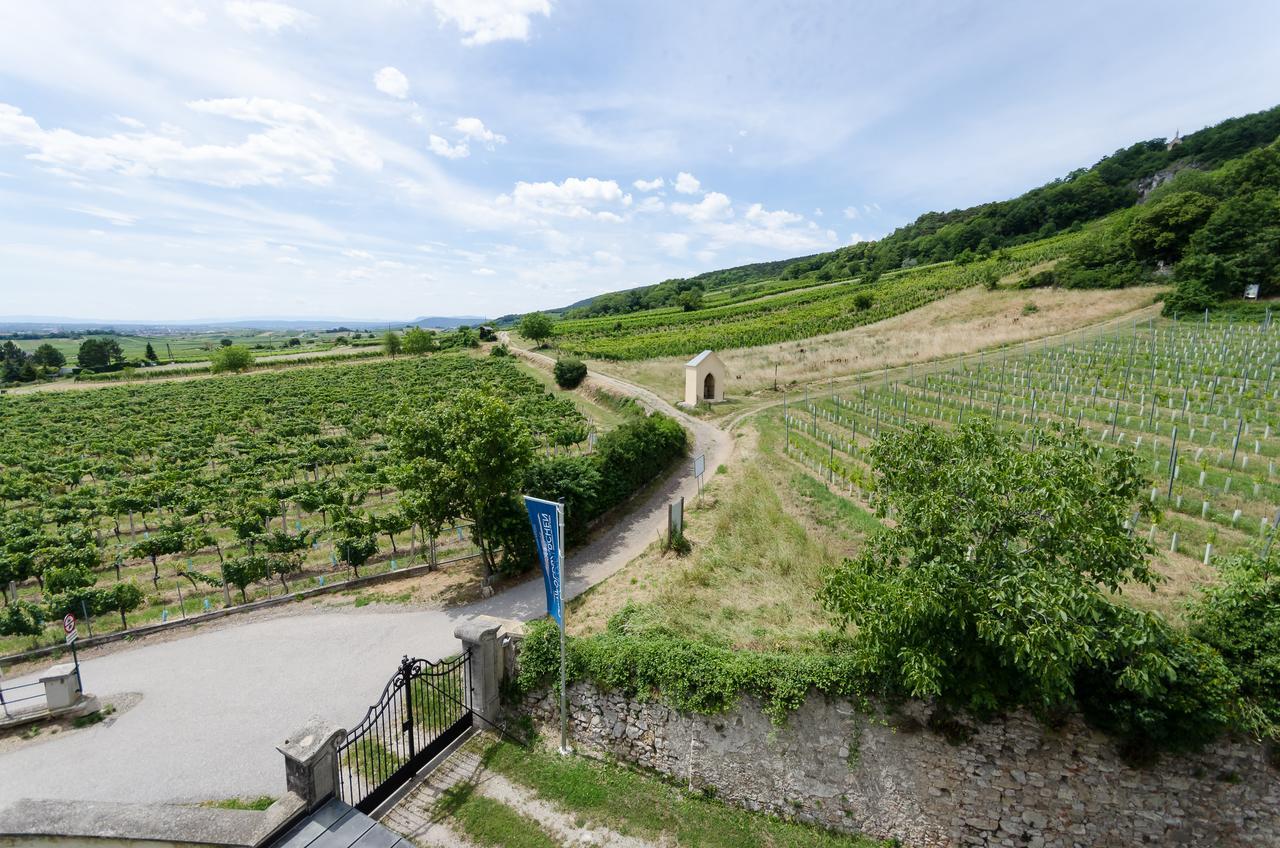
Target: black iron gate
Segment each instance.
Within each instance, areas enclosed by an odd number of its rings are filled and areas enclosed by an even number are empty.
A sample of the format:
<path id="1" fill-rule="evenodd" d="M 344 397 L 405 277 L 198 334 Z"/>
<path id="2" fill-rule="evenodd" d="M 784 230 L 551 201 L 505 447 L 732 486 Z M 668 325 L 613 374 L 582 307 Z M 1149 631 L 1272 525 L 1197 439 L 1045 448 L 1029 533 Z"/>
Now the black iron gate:
<path id="1" fill-rule="evenodd" d="M 469 650 L 461 655 L 435 663 L 425 660 L 405 657 L 384 690 L 378 702 L 371 706 L 363 719 L 338 746 L 340 797 L 364 813 L 371 813 L 430 760 L 472 726 Z"/>

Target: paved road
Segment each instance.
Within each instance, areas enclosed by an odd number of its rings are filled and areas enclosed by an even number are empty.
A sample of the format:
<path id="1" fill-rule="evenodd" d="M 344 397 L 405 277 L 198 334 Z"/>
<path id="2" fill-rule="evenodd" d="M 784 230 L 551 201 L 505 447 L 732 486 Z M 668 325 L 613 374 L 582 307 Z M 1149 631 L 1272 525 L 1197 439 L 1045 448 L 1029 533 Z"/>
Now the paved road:
<path id="1" fill-rule="evenodd" d="M 21 797 L 155 802 L 208 800 L 282 792 L 284 778 L 282 758 L 273 748 L 312 714 L 352 726 L 382 689 L 403 653 L 433 659 L 455 653 L 459 645 L 452 635 L 456 624 L 480 614 L 528 620 L 545 614 L 545 598 L 540 580 L 531 580 L 484 601 L 442 611 L 317 611 L 225 625 L 173 641 L 142 643 L 137 648 L 86 658 L 81 665 L 86 689 L 100 696 L 141 692 L 141 701 L 114 721 L 0 755 L 0 804 Z M 686 468 L 680 468 L 608 531 L 568 557 L 566 589 L 571 598 L 614 573 L 646 548 L 665 528 L 667 502 L 680 495 L 691 496 L 697 489 Z M 644 405 L 679 417 L 695 436 L 694 453 L 705 451 L 710 470 L 728 460 L 733 441 L 725 431 L 681 413 L 646 390 L 608 377 L 592 376 L 612 390 L 634 395 Z"/>

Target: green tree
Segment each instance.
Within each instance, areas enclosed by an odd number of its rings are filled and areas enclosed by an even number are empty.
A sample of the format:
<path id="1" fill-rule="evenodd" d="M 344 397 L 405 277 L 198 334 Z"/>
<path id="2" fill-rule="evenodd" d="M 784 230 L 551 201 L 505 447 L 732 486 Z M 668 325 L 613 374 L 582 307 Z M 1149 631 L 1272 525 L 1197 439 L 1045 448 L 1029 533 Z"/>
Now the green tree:
<path id="1" fill-rule="evenodd" d="M 1015 434 L 999 434 L 987 420 L 966 423 L 953 432 L 925 426 L 883 436 L 869 450 L 876 481 L 874 506 L 880 516 L 893 516 L 894 526 L 876 532 L 860 554 L 825 577 L 821 600 L 842 624 L 858 626 L 854 647 L 858 661 L 913 697 L 936 698 L 954 706 L 986 711 L 1017 703 L 1050 709 L 1070 701 L 1078 671 L 1091 665 L 1122 659 L 1136 670 L 1143 663 L 1146 632 L 1141 616 L 1108 597 L 1126 583 L 1153 587 L 1157 579 L 1146 561 L 1147 543 L 1123 526 L 1136 508 L 1145 511 L 1145 481 L 1133 452 L 1119 450 L 1100 459 L 1082 430 L 1072 427 L 1033 430 L 1035 449 L 1025 449 Z"/>
<path id="2" fill-rule="evenodd" d="M 158 362 L 158 356 L 151 342 L 147 342 L 145 349 L 145 359 L 152 362 Z"/>
<path id="3" fill-rule="evenodd" d="M 220 345 L 223 347 L 229 347 L 233 345 L 233 340 L 230 338 L 222 338 L 220 341 Z"/>
<path id="4" fill-rule="evenodd" d="M 186 534 L 184 528 L 175 524 L 161 528 L 133 544 L 130 550 L 130 556 L 140 558 L 148 558 L 153 566 L 153 585 L 158 587 L 159 576 L 158 571 L 158 557 L 181 553 L 186 547 Z"/>
<path id="5" fill-rule="evenodd" d="M 402 349 L 402 339 L 395 331 L 387 330 L 383 337 L 383 346 L 384 352 L 388 355 L 396 355 L 400 353 Z"/>
<path id="6" fill-rule="evenodd" d="M 269 574 L 279 577 L 285 592 L 289 591 L 286 578 L 301 571 L 306 550 L 311 546 L 315 534 L 307 531 L 295 534 L 277 530 L 265 535 L 262 540 L 263 547 L 266 552 L 266 567 Z"/>
<path id="7" fill-rule="evenodd" d="M 394 426 L 393 446 L 404 465 L 400 477 L 402 484 L 414 487 L 406 492 L 411 516 L 424 516 L 425 527 L 444 516 L 465 516 L 473 521 L 472 535 L 482 555 L 487 580 L 498 569 L 498 554 L 505 541 L 521 539 L 511 517 L 520 513 L 518 494 L 533 456 L 533 440 L 519 415 L 506 401 L 475 389 L 463 389 L 452 401 L 437 403 L 423 412 L 402 414 Z M 521 564 L 511 551 L 504 562 L 514 569 Z"/>
<path id="8" fill-rule="evenodd" d="M 221 347 L 211 355 L 211 369 L 212 373 L 235 372 L 242 372 L 252 367 L 256 361 L 249 348 L 242 345 L 230 345 Z"/>
<path id="9" fill-rule="evenodd" d="M 229 559 L 223 564 L 223 573 L 227 582 L 238 589 L 242 596 L 242 603 L 247 603 L 247 587 L 253 583 L 263 579 L 271 575 L 266 556 L 258 554 L 248 554 L 243 556 Z"/>
<path id="10" fill-rule="evenodd" d="M 540 346 L 554 335 L 555 327 L 553 320 L 549 315 L 541 312 L 535 312 L 524 315 L 517 326 L 517 330 L 521 336 L 534 342 Z"/>
<path id="11" fill-rule="evenodd" d="M 108 590 L 104 598 L 103 611 L 112 611 L 120 613 L 122 629 L 128 629 L 127 614 L 141 607 L 144 601 L 144 595 L 141 589 L 136 584 L 129 582 L 117 582 Z"/>
<path id="12" fill-rule="evenodd" d="M 106 368 L 113 364 L 123 361 L 123 352 L 117 340 L 107 337 L 97 338 L 86 338 L 81 344 L 78 351 L 77 360 L 81 367 L 97 370 Z"/>
<path id="13" fill-rule="evenodd" d="M 406 330 L 403 337 L 403 350 L 410 354 L 424 354 L 436 350 L 436 345 L 434 333 L 417 327 L 413 327 Z"/>
<path id="14" fill-rule="evenodd" d="M 1136 214 L 1128 230 L 1128 238 L 1135 255 L 1142 261 L 1176 262 L 1192 236 L 1211 216 L 1218 203 L 1217 198 L 1196 192 L 1188 191 L 1169 196 L 1159 202 L 1142 207 Z"/>
<path id="15" fill-rule="evenodd" d="M 689 312 L 698 310 L 702 308 L 703 302 L 702 291 L 695 289 L 681 293 L 678 299 L 678 303 L 684 312 Z"/>
<path id="16" fill-rule="evenodd" d="M 60 368 L 66 364 L 66 359 L 62 352 L 49 343 L 42 343 L 35 351 L 32 356 L 32 361 L 37 365 L 44 368 L 53 369 Z"/>
<path id="17" fill-rule="evenodd" d="M 0 609 L 0 636 L 38 636 L 42 632 L 44 620 L 38 605 L 23 600 L 19 600 Z"/>

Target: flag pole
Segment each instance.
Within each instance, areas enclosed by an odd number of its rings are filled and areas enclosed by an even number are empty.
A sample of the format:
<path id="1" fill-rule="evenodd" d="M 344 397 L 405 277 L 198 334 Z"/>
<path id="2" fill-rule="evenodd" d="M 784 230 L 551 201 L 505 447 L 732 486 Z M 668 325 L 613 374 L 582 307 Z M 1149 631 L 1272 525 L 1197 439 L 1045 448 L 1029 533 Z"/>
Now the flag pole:
<path id="1" fill-rule="evenodd" d="M 568 609 L 564 597 L 564 515 L 565 507 L 562 499 L 557 510 L 559 529 L 558 540 L 560 547 L 557 563 L 559 571 L 560 603 L 561 620 L 560 625 L 560 722 L 561 728 L 560 755 L 568 755 L 570 751 L 567 744 L 567 701 L 566 678 L 566 628 L 565 617 Z"/>

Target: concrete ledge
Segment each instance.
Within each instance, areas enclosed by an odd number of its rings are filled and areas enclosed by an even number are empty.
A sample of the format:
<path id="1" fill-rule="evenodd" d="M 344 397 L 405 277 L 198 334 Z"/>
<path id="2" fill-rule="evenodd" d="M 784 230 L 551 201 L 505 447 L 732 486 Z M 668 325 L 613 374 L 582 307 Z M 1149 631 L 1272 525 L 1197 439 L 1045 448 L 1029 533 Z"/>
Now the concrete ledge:
<path id="1" fill-rule="evenodd" d="M 44 709 L 36 709 L 14 713 L 9 717 L 0 719 L 0 731 L 6 730 L 41 721 L 65 718 L 78 718 L 98 711 L 101 707 L 97 697 L 92 695 L 81 695 L 77 701 L 68 707 L 54 710 Z"/>
<path id="2" fill-rule="evenodd" d="M 122 804 L 101 802 L 22 799 L 0 809 L 0 846 L 89 845 L 131 845 L 146 844 L 220 846 L 228 848 L 249 848 L 263 844 L 289 826 L 305 808 L 302 799 L 290 794 L 262 812 L 175 805 Z"/>

